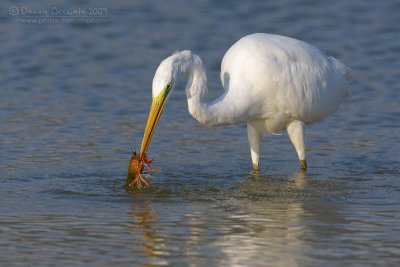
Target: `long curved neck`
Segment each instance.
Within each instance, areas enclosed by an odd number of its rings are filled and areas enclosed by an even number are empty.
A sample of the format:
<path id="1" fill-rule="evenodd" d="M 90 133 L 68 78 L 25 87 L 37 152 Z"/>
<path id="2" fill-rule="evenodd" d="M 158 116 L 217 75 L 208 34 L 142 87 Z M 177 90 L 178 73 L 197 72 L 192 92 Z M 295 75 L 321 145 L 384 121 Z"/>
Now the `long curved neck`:
<path id="1" fill-rule="evenodd" d="M 217 108 L 215 104 L 207 103 L 204 102 L 204 98 L 208 90 L 207 85 L 207 75 L 200 57 L 192 53 L 188 61 L 183 63 L 184 67 L 180 69 L 187 75 L 186 93 L 189 113 L 197 120 L 202 124 L 211 125 L 215 125 L 219 124 L 217 116 L 218 116 Z"/>
<path id="2" fill-rule="evenodd" d="M 208 90 L 207 83 L 207 79 L 206 72 L 204 68 L 200 58 L 196 55 L 193 54 L 193 63 L 189 65 L 188 80 L 186 86 L 186 93 L 189 113 L 197 120 L 201 123 L 208 124 L 209 119 L 208 104 L 204 102 L 204 98 Z"/>

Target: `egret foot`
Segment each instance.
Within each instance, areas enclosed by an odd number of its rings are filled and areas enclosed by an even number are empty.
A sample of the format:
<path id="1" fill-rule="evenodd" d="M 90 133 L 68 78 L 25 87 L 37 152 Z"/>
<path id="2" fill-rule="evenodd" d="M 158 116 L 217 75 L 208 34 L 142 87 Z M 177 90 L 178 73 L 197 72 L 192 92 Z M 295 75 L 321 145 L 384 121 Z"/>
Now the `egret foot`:
<path id="1" fill-rule="evenodd" d="M 253 163 L 252 166 L 253 173 L 254 172 L 259 172 L 259 168 L 258 164 Z"/>
<path id="2" fill-rule="evenodd" d="M 307 164 L 305 158 L 304 160 L 300 160 L 300 165 L 301 169 L 305 171 L 306 169 L 307 171 Z"/>

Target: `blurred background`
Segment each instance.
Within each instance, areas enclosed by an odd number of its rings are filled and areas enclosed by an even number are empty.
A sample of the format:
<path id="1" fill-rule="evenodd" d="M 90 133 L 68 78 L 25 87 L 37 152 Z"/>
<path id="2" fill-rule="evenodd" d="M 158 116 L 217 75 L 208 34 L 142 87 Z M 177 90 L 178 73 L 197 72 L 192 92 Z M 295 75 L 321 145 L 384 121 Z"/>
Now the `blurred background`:
<path id="1" fill-rule="evenodd" d="M 287 1 L 137 1 L 1 1 L 0 6 L 0 265 L 101 265 L 246 266 L 318 266 L 327 262 L 337 265 L 399 265 L 400 251 L 398 222 L 400 218 L 399 131 L 400 23 L 398 13 L 399 1 L 336 1 L 331 3 L 311 0 Z M 138 151 L 151 100 L 151 86 L 154 73 L 160 61 L 177 50 L 190 49 L 201 57 L 207 70 L 211 99 L 223 93 L 219 78 L 220 64 L 225 51 L 241 37 L 256 32 L 273 33 L 297 38 L 310 43 L 354 69 L 358 78 L 351 86 L 352 96 L 344 100 L 336 114 L 305 129 L 309 171 L 299 173 L 297 156 L 286 134 L 264 137 L 260 176 L 249 174 L 251 164 L 245 125 L 211 128 L 203 127 L 189 115 L 183 88 L 177 88 L 168 101 L 148 154 L 155 159 L 154 166 L 162 170 L 152 180 L 153 189 L 140 193 L 131 192 L 123 187 L 133 144 Z"/>

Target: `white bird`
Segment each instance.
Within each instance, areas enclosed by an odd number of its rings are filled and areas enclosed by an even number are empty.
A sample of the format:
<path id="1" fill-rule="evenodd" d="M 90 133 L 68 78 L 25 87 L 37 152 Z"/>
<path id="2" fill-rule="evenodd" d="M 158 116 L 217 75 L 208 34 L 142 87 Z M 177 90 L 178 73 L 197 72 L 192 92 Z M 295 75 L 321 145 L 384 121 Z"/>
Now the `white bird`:
<path id="1" fill-rule="evenodd" d="M 333 113 L 337 108 L 342 98 L 348 95 L 348 84 L 353 78 L 353 71 L 334 58 L 327 56 L 317 48 L 305 42 L 284 36 L 259 33 L 255 33 L 244 37 L 235 43 L 226 53 L 222 61 L 220 76 L 225 93 L 210 103 L 204 103 L 204 97 L 207 92 L 207 77 L 201 58 L 190 51 L 183 51 L 175 53 L 161 62 L 154 76 L 152 87 L 152 103 L 142 142 L 140 155 L 145 155 L 168 96 L 177 83 L 182 77 L 186 79 L 186 95 L 190 114 L 202 124 L 213 126 L 246 123 L 253 170 L 258 171 L 259 167 L 260 144 L 262 135 L 269 133 L 276 133 L 286 129 L 291 141 L 295 147 L 302 169 L 307 169 L 304 140 L 304 125 L 317 121 Z"/>

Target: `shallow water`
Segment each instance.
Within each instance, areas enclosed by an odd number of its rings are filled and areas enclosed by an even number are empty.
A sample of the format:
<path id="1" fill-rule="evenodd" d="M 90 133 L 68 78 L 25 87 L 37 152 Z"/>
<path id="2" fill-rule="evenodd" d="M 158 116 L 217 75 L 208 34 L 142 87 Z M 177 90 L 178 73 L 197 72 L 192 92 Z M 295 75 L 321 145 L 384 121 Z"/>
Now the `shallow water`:
<path id="1" fill-rule="evenodd" d="M 1 3 L 0 90 L 0 265 L 86 265 L 95 266 L 117 264 L 121 266 L 319 266 L 323 265 L 390 266 L 400 265 L 400 170 L 399 115 L 400 25 L 398 17 L 399 3 L 391 1 L 336 1 L 327 5 L 310 1 L 280 1 L 252 4 L 241 1 L 228 1 L 223 3 L 174 1 L 161 5 L 154 1 L 118 1 L 112 4 L 105 1 L 72 2 L 68 5 L 53 3 L 59 9 L 96 7 L 107 8 L 106 23 L 84 24 L 36 24 L 24 21 L 21 15 L 8 15 L 10 6 L 50 10 L 54 6 L 46 1 Z M 123 186 L 134 137 L 140 141 L 151 100 L 151 83 L 154 72 L 161 59 L 178 49 L 191 49 L 202 57 L 208 71 L 211 98 L 220 94 L 219 68 L 224 52 L 239 38 L 252 32 L 268 32 L 291 36 L 310 42 L 349 65 L 356 71 L 358 79 L 351 86 L 352 96 L 344 100 L 338 111 L 327 119 L 305 129 L 309 170 L 305 173 L 299 171 L 295 152 L 286 135 L 264 137 L 260 175 L 249 174 L 250 162 L 245 125 L 216 128 L 202 127 L 188 114 L 183 91 L 177 88 L 167 104 L 149 152 L 161 172 L 152 179 L 153 188 L 145 192 L 129 192 Z"/>

